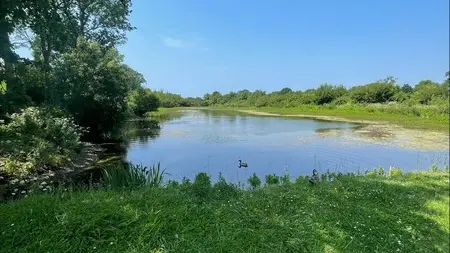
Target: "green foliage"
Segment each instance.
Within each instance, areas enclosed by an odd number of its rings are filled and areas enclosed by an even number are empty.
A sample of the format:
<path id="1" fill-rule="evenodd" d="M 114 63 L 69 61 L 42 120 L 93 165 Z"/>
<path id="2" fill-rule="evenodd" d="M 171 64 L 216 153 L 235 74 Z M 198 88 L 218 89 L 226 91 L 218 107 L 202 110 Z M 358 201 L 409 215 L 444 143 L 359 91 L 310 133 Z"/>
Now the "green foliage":
<path id="1" fill-rule="evenodd" d="M 60 166 L 69 164 L 72 158 L 81 151 L 82 145 L 80 139 L 83 129 L 75 124 L 71 118 L 66 116 L 61 111 L 32 107 L 24 109 L 19 113 L 12 114 L 8 120 L 9 124 L 0 125 L 0 162 L 6 163 L 2 168 L 0 165 L 0 170 L 6 173 L 14 176 L 21 177 L 28 175 L 34 169 L 42 168 L 44 166 Z"/>
<path id="2" fill-rule="evenodd" d="M 160 187 L 163 181 L 163 177 L 167 174 L 163 168 L 162 170 L 159 163 L 152 166 L 150 169 L 142 165 L 138 165 L 126 164 L 109 168 L 103 169 L 103 180 L 107 187 L 111 189 L 132 188 L 147 186 L 150 187 Z"/>
<path id="3" fill-rule="evenodd" d="M 197 197 L 201 199 L 203 199 L 207 198 L 210 194 L 212 189 L 212 185 L 210 177 L 208 174 L 201 172 L 203 173 L 198 173 L 195 177 L 195 179 L 191 187 L 192 193 Z"/>
<path id="4" fill-rule="evenodd" d="M 267 93 L 261 90 L 257 90 L 253 92 L 246 90 L 224 94 L 216 91 L 211 94 L 205 94 L 202 99 L 198 98 L 194 99 L 190 98 L 191 103 L 185 103 L 189 106 L 217 106 L 219 105 L 237 107 L 253 107 L 262 108 L 267 107 L 286 108 L 305 107 L 319 105 L 326 109 L 331 109 L 337 107 L 353 107 L 357 105 L 361 107 L 372 104 L 389 104 L 395 102 L 405 109 L 405 111 L 396 111 L 402 114 L 422 117 L 421 111 L 424 108 L 416 109 L 419 104 L 436 105 L 436 107 L 430 107 L 429 110 L 434 110 L 441 115 L 446 115 L 448 110 L 448 79 L 441 85 L 428 81 L 422 81 L 414 88 L 407 84 L 400 86 L 396 84 L 396 79 L 392 77 L 388 77 L 366 85 L 356 86 L 348 90 L 342 85 L 336 85 L 324 84 L 315 89 L 310 89 L 303 91 L 293 91 L 289 88 L 284 88 L 280 91 L 275 91 L 271 93 Z M 378 108 L 371 107 L 367 107 L 369 112 L 375 113 Z M 414 109 L 407 109 L 413 105 Z M 401 107 L 395 105 L 392 107 Z"/>
<path id="5" fill-rule="evenodd" d="M 79 39 L 76 48 L 62 55 L 60 59 L 55 65 L 55 85 L 52 89 L 54 103 L 65 109 L 73 115 L 78 124 L 89 129 L 90 136 L 95 137 L 111 137 L 121 121 L 125 118 L 125 113 L 127 109 L 126 99 L 128 91 L 127 82 L 127 74 L 129 70 L 123 62 L 123 57 L 113 48 L 105 50 L 97 43 L 89 42 L 83 39 Z"/>
<path id="6" fill-rule="evenodd" d="M 344 86 L 340 85 L 341 86 L 333 86 L 328 84 L 325 84 L 321 85 L 317 88 L 315 93 L 317 97 L 316 104 L 320 105 L 330 103 L 334 100 L 346 94 L 347 91 Z"/>
<path id="7" fill-rule="evenodd" d="M 0 95 L 4 95 L 5 94 L 7 89 L 7 85 L 5 81 L 1 81 L 0 84 Z"/>
<path id="8" fill-rule="evenodd" d="M 430 104 L 430 102 L 434 99 L 446 99 L 448 104 L 448 88 L 446 88 L 436 83 L 429 80 L 425 80 L 420 82 L 415 86 L 414 91 L 413 98 L 422 104 Z"/>
<path id="9" fill-rule="evenodd" d="M 180 95 L 167 92 L 163 91 L 154 91 L 153 94 L 158 98 L 160 102 L 160 106 L 166 108 L 179 107 L 188 106 L 188 104 L 186 100 Z"/>
<path id="10" fill-rule="evenodd" d="M 357 86 L 350 89 L 350 95 L 353 100 L 358 103 L 382 103 L 390 101 L 395 94 L 399 89 L 394 83 L 384 82 L 377 82 L 373 83 L 363 86 Z"/>
<path id="11" fill-rule="evenodd" d="M 430 168 L 429 170 L 434 173 L 440 172 L 440 169 L 437 165 L 433 164 Z"/>
<path id="12" fill-rule="evenodd" d="M 253 190 L 260 186 L 261 185 L 261 181 L 259 177 L 255 174 L 257 173 L 253 173 L 253 175 L 247 180 Z"/>
<path id="13" fill-rule="evenodd" d="M 278 185 L 280 182 L 280 177 L 275 174 L 269 174 L 265 176 L 265 179 L 266 185 Z"/>
<path id="14" fill-rule="evenodd" d="M 376 177 L 378 174 L 378 169 L 372 169 L 370 170 L 366 170 L 365 175 L 369 177 Z"/>
<path id="15" fill-rule="evenodd" d="M 291 183 L 290 179 L 290 175 L 286 169 L 285 172 L 283 176 L 280 176 L 280 180 L 282 185 L 287 185 Z"/>
<path id="16" fill-rule="evenodd" d="M 322 184 L 318 187 L 311 187 L 307 181 L 301 180 L 294 184 L 260 188 L 257 192 L 237 189 L 237 194 L 229 198 L 211 197 L 200 202 L 192 192 L 180 190 L 182 186 L 176 188 L 146 187 L 130 190 L 106 191 L 101 189 L 85 191 L 62 191 L 50 194 L 42 194 L 0 204 L 1 251 L 6 252 L 38 252 L 231 252 L 427 252 L 449 252 L 449 173 L 416 172 L 393 178 L 383 177 L 372 178 L 343 175 L 338 179 Z"/>
<path id="17" fill-rule="evenodd" d="M 215 198 L 218 199 L 229 199 L 237 196 L 239 192 L 237 187 L 235 185 L 227 183 L 225 179 L 221 173 L 220 172 L 219 177 L 217 183 L 215 183 L 213 187 L 213 191 L 215 194 Z"/>
<path id="18" fill-rule="evenodd" d="M 394 177 L 401 176 L 403 173 L 401 169 L 402 168 L 394 167 L 390 167 L 389 172 L 389 174 L 387 174 L 391 177 Z"/>
<path id="19" fill-rule="evenodd" d="M 408 84 L 404 84 L 401 88 L 401 90 L 402 92 L 407 94 L 412 93 L 413 93 L 414 90 L 413 87 L 412 87 Z"/>
<path id="20" fill-rule="evenodd" d="M 140 117 L 144 116 L 145 113 L 155 111 L 157 110 L 160 104 L 158 97 L 151 92 L 150 89 L 144 88 L 140 89 L 137 89 L 130 92 L 128 96 L 128 106 L 131 111 L 137 116 Z"/>

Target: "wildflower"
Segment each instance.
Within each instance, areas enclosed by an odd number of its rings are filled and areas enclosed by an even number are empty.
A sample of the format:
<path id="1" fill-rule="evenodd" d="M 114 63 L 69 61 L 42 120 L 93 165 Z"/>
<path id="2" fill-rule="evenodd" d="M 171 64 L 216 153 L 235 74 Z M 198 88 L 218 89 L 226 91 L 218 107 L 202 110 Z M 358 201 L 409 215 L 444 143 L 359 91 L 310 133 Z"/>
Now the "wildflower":
<path id="1" fill-rule="evenodd" d="M 20 194 L 26 194 L 26 191 L 24 190 L 20 192 L 22 193 Z"/>
<path id="2" fill-rule="evenodd" d="M 13 196 L 15 196 L 17 194 L 13 192 L 13 193 L 10 194 Z"/>

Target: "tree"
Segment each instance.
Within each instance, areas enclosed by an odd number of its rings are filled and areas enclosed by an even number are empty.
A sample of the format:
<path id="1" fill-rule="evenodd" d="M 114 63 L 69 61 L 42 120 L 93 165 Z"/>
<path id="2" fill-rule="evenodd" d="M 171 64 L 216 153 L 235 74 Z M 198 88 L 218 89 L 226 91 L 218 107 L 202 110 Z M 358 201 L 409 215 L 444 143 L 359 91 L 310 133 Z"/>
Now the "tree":
<path id="1" fill-rule="evenodd" d="M 315 93 L 317 97 L 316 103 L 319 105 L 325 104 L 326 103 L 330 103 L 334 100 L 342 96 L 346 93 L 346 91 L 345 87 L 341 85 L 337 86 L 333 86 L 328 84 L 322 84 L 317 89 Z"/>
<path id="2" fill-rule="evenodd" d="M 105 47 L 114 47 L 125 42 L 126 38 L 126 32 L 136 29 L 129 23 L 128 18 L 131 12 L 131 0 L 59 0 L 58 4 L 67 34 L 70 33 L 72 48 L 77 38 L 81 36 L 90 41 L 94 41 Z"/>
<path id="3" fill-rule="evenodd" d="M 292 91 L 290 88 L 286 87 L 282 89 L 278 92 L 281 94 L 285 94 L 293 92 Z"/>
<path id="4" fill-rule="evenodd" d="M 411 93 L 413 93 L 414 90 L 413 87 L 408 84 L 404 84 L 401 88 L 401 91 L 408 94 Z"/>
<path id="5" fill-rule="evenodd" d="M 448 96 L 448 89 L 430 80 L 421 80 L 414 88 L 414 98 L 419 102 L 423 104 L 429 104 L 433 98 L 440 98 L 440 99 L 449 97 Z"/>
<path id="6" fill-rule="evenodd" d="M 146 88 L 142 88 L 131 91 L 128 96 L 128 105 L 130 109 L 137 116 L 142 117 L 146 112 L 155 111 L 157 110 L 160 104 L 159 99 L 152 93 L 150 89 Z"/>
<path id="7" fill-rule="evenodd" d="M 396 86 L 392 79 L 384 79 L 388 81 L 377 82 L 368 84 L 369 85 L 359 86 L 353 87 L 350 91 L 351 98 L 355 101 L 359 103 L 382 103 L 390 101 L 393 97 L 399 90 L 398 86 Z"/>
<path id="8" fill-rule="evenodd" d="M 103 49 L 100 44 L 93 42 L 89 42 L 81 38 L 78 41 L 76 48 L 66 53 L 62 54 L 60 59 L 55 64 L 55 81 L 52 85 L 53 103 L 62 107 L 72 114 L 79 125 L 89 128 L 91 137 L 111 137 L 124 118 L 127 108 L 126 99 L 129 89 L 126 84 L 129 80 L 126 78 L 130 75 L 129 69 L 123 62 L 123 56 L 119 54 L 115 48 Z"/>

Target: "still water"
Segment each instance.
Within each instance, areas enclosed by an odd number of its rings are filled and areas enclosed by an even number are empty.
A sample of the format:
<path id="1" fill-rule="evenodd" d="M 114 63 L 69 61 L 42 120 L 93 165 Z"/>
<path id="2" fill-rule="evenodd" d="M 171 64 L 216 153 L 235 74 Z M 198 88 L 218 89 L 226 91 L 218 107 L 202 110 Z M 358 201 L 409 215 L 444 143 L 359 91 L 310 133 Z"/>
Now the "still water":
<path id="1" fill-rule="evenodd" d="M 220 172 L 229 182 L 245 182 L 248 177 L 254 173 L 262 177 L 267 174 L 274 173 L 281 176 L 287 172 L 293 177 L 310 174 L 314 167 L 320 172 L 356 172 L 381 166 L 387 169 L 391 166 L 400 166 L 404 171 L 428 169 L 432 164 L 447 165 L 449 159 L 448 150 L 435 150 L 429 151 L 409 149 L 373 143 L 356 138 L 343 138 L 339 136 L 323 134 L 329 131 L 339 131 L 352 135 L 359 125 L 350 123 L 276 117 L 254 116 L 232 112 L 205 110 L 185 110 L 179 115 L 159 124 L 159 128 L 155 129 L 155 123 L 143 120 L 130 122 L 128 130 L 133 133 L 128 139 L 126 159 L 134 164 L 142 164 L 148 167 L 159 162 L 170 174 L 165 178 L 179 180 L 185 177 L 192 179 L 198 172 L 206 172 L 216 179 Z M 248 163 L 248 168 L 238 168 L 238 159 Z"/>

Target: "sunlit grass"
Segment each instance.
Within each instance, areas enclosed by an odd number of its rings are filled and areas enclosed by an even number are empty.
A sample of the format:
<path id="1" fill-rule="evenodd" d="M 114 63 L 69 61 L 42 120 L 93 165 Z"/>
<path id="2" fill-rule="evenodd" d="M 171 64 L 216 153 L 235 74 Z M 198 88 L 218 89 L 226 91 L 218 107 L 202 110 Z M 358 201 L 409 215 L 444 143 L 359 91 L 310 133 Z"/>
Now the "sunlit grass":
<path id="1" fill-rule="evenodd" d="M 313 186 L 309 184 L 307 178 L 301 176 L 294 182 L 282 180 L 271 180 L 275 177 L 270 175 L 270 186 L 254 187 L 244 190 L 233 184 L 226 183 L 222 176 L 214 185 L 206 174 L 199 174 L 194 181 L 171 182 L 161 187 L 118 188 L 114 190 L 73 191 L 34 196 L 0 205 L 0 229 L 1 252 L 231 252 L 449 252 L 449 172 L 432 171 L 402 174 L 382 173 L 377 169 L 375 175 L 367 176 L 332 174 L 319 177 L 324 180 Z"/>
<path id="2" fill-rule="evenodd" d="M 120 165 L 109 168 L 103 169 L 103 177 L 105 185 L 109 188 L 112 189 L 129 188 L 146 186 L 155 187 L 161 186 L 163 180 L 163 176 L 166 174 L 165 169 L 161 169 L 160 162 L 150 168 L 140 165 L 134 165 L 128 164 Z"/>
<path id="3" fill-rule="evenodd" d="M 332 116 L 339 117 L 351 120 L 366 120 L 387 122 L 410 128 L 428 129 L 442 131 L 449 131 L 449 115 L 434 113 L 425 108 L 426 109 L 416 109 L 419 115 L 418 116 L 409 112 L 402 112 L 401 109 L 394 106 L 387 105 L 379 106 L 360 106 L 357 105 L 349 107 L 306 106 L 302 106 L 290 108 L 261 107 L 259 108 L 235 108 L 227 107 L 222 109 L 238 110 L 239 109 L 243 110 L 247 109 L 284 115 L 302 114 L 322 116 Z"/>
<path id="4" fill-rule="evenodd" d="M 159 108 L 157 109 L 159 110 L 146 113 L 145 114 L 144 116 L 148 118 L 155 119 L 160 119 L 162 120 L 170 118 L 170 116 L 177 115 L 175 114 L 180 114 L 180 110 L 183 108 Z"/>

